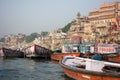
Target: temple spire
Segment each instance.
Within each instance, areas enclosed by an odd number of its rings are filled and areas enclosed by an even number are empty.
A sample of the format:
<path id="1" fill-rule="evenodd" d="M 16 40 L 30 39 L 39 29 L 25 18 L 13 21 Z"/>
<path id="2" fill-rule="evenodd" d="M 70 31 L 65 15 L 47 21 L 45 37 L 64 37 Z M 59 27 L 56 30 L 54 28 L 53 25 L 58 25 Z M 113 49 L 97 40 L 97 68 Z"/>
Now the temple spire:
<path id="1" fill-rule="evenodd" d="M 77 13 L 77 18 L 80 18 L 81 14 L 80 16 L 80 12 Z"/>
<path id="2" fill-rule="evenodd" d="M 81 21 L 80 18 L 81 17 L 80 12 L 77 13 L 76 24 L 80 26 Z"/>

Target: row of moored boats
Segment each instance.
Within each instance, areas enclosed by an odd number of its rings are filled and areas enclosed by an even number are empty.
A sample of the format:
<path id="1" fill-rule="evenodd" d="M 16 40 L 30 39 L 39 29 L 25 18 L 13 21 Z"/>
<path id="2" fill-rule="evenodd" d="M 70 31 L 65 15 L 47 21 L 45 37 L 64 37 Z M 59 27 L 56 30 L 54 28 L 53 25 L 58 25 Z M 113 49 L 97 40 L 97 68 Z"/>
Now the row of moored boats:
<path id="1" fill-rule="evenodd" d="M 27 57 L 34 58 L 38 57 L 45 58 L 50 58 L 50 57 L 53 52 L 54 51 L 52 51 L 48 49 L 35 44 L 33 45 L 23 49 L 19 49 L 15 50 L 6 48 L 2 47 L 4 48 L 0 48 L 0 57 Z"/>
<path id="2" fill-rule="evenodd" d="M 20 50 L 15 50 L 4 48 L 0 48 L 0 56 L 3 57 L 34 57 L 51 58 L 53 60 L 59 61 L 59 63 L 63 69 L 64 73 L 68 76 L 74 79 L 79 80 L 120 80 L 120 46 L 117 44 L 99 44 L 96 46 L 91 45 L 93 46 L 88 45 L 86 49 L 82 46 L 81 48 L 77 46 L 73 46 L 71 49 L 68 45 L 67 47 L 66 45 L 67 49 L 65 49 L 65 45 L 63 48 L 68 51 L 70 50 L 72 52 L 66 52 L 64 51 L 60 53 L 52 53 L 54 52 L 50 50 L 35 44 L 32 46 L 30 46 L 24 49 Z"/>
<path id="3" fill-rule="evenodd" d="M 119 55 L 120 50 L 119 50 L 120 48 L 118 44 L 98 44 L 97 46 L 93 47 L 94 46 L 89 46 L 89 50 L 88 52 L 90 53 L 73 52 L 75 51 L 71 52 L 61 53 L 52 54 L 51 59 L 54 60 L 59 61 L 59 63 L 63 69 L 64 73 L 68 76 L 76 80 L 120 80 L 120 53 Z M 91 48 L 91 53 L 90 51 Z M 75 49 L 77 49 L 76 47 Z M 84 50 L 83 52 L 85 52 Z M 85 48 L 84 49 L 85 51 Z"/>

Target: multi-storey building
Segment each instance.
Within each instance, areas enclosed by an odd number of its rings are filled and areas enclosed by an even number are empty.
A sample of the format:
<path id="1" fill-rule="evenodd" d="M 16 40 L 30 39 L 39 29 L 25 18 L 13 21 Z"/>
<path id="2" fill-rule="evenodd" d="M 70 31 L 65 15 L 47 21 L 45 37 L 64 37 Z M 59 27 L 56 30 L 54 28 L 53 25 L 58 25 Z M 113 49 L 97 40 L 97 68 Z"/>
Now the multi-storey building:
<path id="1" fill-rule="evenodd" d="M 12 35 L 6 35 L 5 37 L 5 41 L 6 47 L 12 48 L 16 48 L 21 46 L 19 45 L 25 41 L 25 35 L 24 34 L 20 34 L 16 35 L 10 34 Z"/>
<path id="2" fill-rule="evenodd" d="M 108 35 L 110 33 L 108 33 L 110 28 L 113 27 L 117 27 L 114 25 L 118 25 L 116 24 L 117 22 L 116 18 L 119 16 L 120 6 L 120 2 L 106 2 L 102 4 L 101 4 L 99 8 L 99 9 L 94 10 L 90 12 L 88 17 L 93 27 L 94 30 L 95 28 L 96 32 L 96 38 L 97 42 L 101 41 L 99 42 L 105 42 L 105 39 L 106 41 L 109 37 L 110 40 L 114 40 L 115 39 L 116 41 L 117 37 L 118 36 L 115 36 L 116 33 L 117 35 L 119 31 L 117 31 L 113 29 L 112 30 L 112 34 Z"/>
<path id="3" fill-rule="evenodd" d="M 92 43 L 95 38 L 95 35 L 93 33 L 92 24 L 90 23 L 85 23 L 84 26 L 84 33 L 83 38 L 85 42 L 91 41 Z"/>
<path id="4" fill-rule="evenodd" d="M 88 17 L 82 16 L 79 14 L 81 13 L 77 13 L 77 15 L 76 19 L 72 21 L 72 23 L 70 27 L 70 30 L 68 31 L 68 35 L 70 39 L 73 35 L 74 37 L 74 33 L 75 35 L 76 33 L 79 34 L 80 37 L 82 37 L 84 33 L 84 25 L 87 21 L 88 23 L 87 18 Z"/>
<path id="5" fill-rule="evenodd" d="M 57 48 L 61 49 L 62 48 L 62 44 L 64 41 L 68 41 L 67 34 L 62 32 L 61 28 L 60 30 L 59 28 L 58 30 L 54 31 L 51 37 L 52 39 L 51 47 L 53 51 L 56 47 Z"/>
<path id="6" fill-rule="evenodd" d="M 56 30 L 52 32 L 49 33 L 49 34 L 44 37 L 40 38 L 36 38 L 34 41 L 35 44 L 40 45 L 43 47 L 45 47 L 45 48 L 53 50 L 57 48 L 61 49 L 62 45 L 62 42 L 67 41 L 68 41 L 67 34 L 62 32 L 62 31 L 63 30 L 59 29 L 57 30 Z"/>
<path id="7" fill-rule="evenodd" d="M 94 10 L 89 13 L 89 17 L 88 15 L 90 21 L 94 23 L 101 22 L 115 22 L 116 20 L 115 19 L 117 15 L 119 10 L 120 10 L 120 2 L 106 2 L 102 4 L 101 4 L 99 8 L 99 9 Z"/>

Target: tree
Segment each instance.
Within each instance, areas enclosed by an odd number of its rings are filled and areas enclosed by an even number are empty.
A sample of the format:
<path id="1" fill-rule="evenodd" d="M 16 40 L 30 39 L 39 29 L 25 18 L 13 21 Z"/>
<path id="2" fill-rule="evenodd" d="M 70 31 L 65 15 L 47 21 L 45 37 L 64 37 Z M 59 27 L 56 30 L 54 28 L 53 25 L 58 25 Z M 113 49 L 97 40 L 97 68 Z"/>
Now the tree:
<path id="1" fill-rule="evenodd" d="M 68 29 L 69 30 L 72 23 L 71 21 L 70 23 L 68 23 L 64 28 L 63 26 L 62 31 L 66 33 L 67 31 L 68 33 Z"/>
<path id="2" fill-rule="evenodd" d="M 41 36 L 43 36 L 43 37 L 47 35 L 49 33 L 47 32 L 43 31 L 45 32 L 41 32 Z"/>
<path id="3" fill-rule="evenodd" d="M 26 37 L 26 42 L 28 43 L 32 42 L 35 38 L 37 38 L 39 34 L 37 33 L 33 33 L 27 36 Z"/>

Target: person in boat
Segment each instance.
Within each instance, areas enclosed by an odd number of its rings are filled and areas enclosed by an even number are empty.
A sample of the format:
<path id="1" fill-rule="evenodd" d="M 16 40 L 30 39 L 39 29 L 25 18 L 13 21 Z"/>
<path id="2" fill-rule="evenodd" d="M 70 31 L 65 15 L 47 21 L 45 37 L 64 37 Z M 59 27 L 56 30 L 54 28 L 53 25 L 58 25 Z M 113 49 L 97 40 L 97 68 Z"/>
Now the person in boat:
<path id="1" fill-rule="evenodd" d="M 103 56 L 100 54 L 94 53 L 96 54 L 92 56 L 92 59 L 97 60 L 103 60 Z"/>

